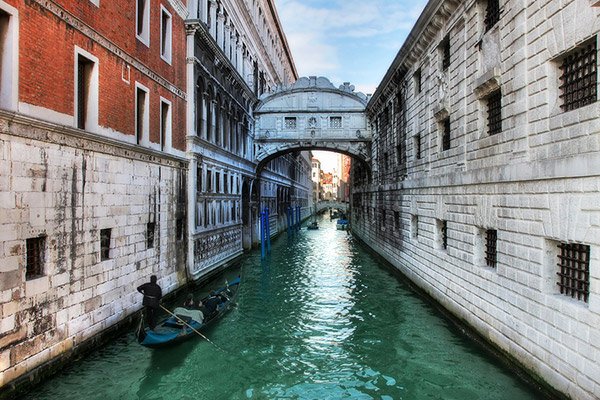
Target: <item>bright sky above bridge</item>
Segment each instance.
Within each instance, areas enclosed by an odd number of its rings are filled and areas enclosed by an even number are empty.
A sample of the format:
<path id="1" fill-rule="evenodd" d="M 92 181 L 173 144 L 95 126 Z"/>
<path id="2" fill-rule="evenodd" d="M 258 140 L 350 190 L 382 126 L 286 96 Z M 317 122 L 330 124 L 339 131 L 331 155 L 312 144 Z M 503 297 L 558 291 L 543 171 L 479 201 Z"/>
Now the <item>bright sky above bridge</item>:
<path id="1" fill-rule="evenodd" d="M 355 85 L 357 92 L 373 93 L 427 2 L 426 0 L 275 0 L 279 15 L 300 76 L 318 75 L 328 77 L 336 86 L 348 81 Z"/>

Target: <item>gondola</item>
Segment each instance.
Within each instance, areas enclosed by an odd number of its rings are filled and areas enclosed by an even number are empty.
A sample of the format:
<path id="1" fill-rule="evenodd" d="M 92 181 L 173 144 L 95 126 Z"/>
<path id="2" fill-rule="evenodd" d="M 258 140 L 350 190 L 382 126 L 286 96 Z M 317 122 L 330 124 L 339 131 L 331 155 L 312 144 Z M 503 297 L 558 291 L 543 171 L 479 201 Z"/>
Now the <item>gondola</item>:
<path id="1" fill-rule="evenodd" d="M 214 312 L 209 315 L 203 315 L 201 310 L 195 309 L 188 309 L 180 307 L 174 309 L 172 315 L 161 322 L 152 330 L 140 324 L 137 334 L 137 339 L 140 344 L 146 347 L 153 348 L 165 347 L 188 339 L 195 336 L 204 329 L 218 319 L 227 311 L 231 308 L 233 295 L 236 294 L 230 289 L 237 289 L 240 283 L 240 278 L 238 277 L 224 286 L 214 291 L 208 296 L 200 300 L 204 303 L 212 296 L 219 298 L 220 302 L 217 306 Z"/>

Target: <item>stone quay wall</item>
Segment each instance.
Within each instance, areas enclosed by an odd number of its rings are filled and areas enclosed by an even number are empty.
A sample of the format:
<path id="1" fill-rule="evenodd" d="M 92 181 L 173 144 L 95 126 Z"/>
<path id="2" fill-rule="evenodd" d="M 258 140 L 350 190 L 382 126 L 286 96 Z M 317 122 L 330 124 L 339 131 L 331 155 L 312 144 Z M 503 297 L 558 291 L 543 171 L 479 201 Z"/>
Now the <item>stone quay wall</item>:
<path id="1" fill-rule="evenodd" d="M 42 122 L 18 115 L 0 112 L 0 309 L 0 387 L 75 347 L 130 315 L 141 308 L 142 297 L 135 289 L 155 273 L 165 294 L 186 283 L 185 195 L 187 162 L 177 157 L 104 138 L 71 128 Z M 31 260 L 32 243 L 27 239 L 41 239 L 39 250 L 43 267 L 41 273 L 28 277 L 27 267 Z M 101 232 L 110 229 L 107 253 L 103 255 Z"/>

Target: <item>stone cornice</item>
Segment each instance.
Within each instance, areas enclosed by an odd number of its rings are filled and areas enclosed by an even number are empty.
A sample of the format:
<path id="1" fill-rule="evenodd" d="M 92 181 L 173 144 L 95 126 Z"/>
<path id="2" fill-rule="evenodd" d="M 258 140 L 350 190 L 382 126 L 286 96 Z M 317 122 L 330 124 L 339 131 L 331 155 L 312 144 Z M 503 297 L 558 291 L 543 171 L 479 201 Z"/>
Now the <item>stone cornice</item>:
<path id="1" fill-rule="evenodd" d="M 144 64 L 121 49 L 108 39 L 64 9 L 51 0 L 31 0 L 38 4 L 39 6 L 53 14 L 54 16 L 100 45 L 113 54 L 138 70 L 149 78 L 153 80 L 168 90 L 175 95 L 186 101 L 186 95 L 185 91 L 179 88 L 164 78 L 153 71 Z"/>
<path id="2" fill-rule="evenodd" d="M 405 41 L 368 104 L 369 114 L 372 108 L 376 108 L 382 100 L 387 87 L 394 79 L 397 74 L 404 74 L 411 69 L 414 64 L 417 63 L 425 51 L 441 29 L 463 0 L 429 0 L 429 1 Z"/>
<path id="3" fill-rule="evenodd" d="M 167 0 L 167 1 L 171 7 L 175 10 L 180 17 L 181 18 L 185 20 L 188 16 L 189 13 L 187 7 L 179 0 Z"/>
<path id="4" fill-rule="evenodd" d="M 121 141 L 67 126 L 50 123 L 12 112 L 0 110 L 0 134 L 4 134 L 76 148 L 85 151 L 91 151 L 119 157 L 173 167 L 187 167 L 188 159 L 137 145 Z M 15 125 L 21 125 L 24 129 L 15 129 Z"/>

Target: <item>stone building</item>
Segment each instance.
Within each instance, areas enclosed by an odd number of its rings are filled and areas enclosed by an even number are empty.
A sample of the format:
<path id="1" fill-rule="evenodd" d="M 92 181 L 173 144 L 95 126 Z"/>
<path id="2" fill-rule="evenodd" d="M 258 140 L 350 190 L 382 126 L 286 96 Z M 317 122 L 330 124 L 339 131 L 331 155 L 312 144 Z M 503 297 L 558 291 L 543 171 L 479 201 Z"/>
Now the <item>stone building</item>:
<path id="1" fill-rule="evenodd" d="M 273 234 L 278 232 L 277 223 L 286 207 L 296 203 L 296 196 L 304 203 L 310 198 L 310 186 L 305 183 L 310 164 L 306 160 L 306 155 L 287 155 L 259 169 L 254 161 L 253 129 L 254 125 L 253 108 L 261 95 L 274 86 L 286 85 L 298 79 L 295 67 L 272 0 L 258 1 L 205 1 L 189 1 L 189 18 L 186 22 L 188 42 L 188 106 L 187 139 L 190 158 L 190 198 L 189 219 L 191 238 L 189 249 L 189 262 L 191 274 L 195 278 L 237 256 L 259 240 L 258 215 L 262 208 L 269 207 L 272 216 Z M 295 176 L 301 170 L 305 177 Z M 300 180 L 304 181 L 298 186 L 293 183 Z M 262 204 L 258 203 L 262 194 Z"/>
<path id="2" fill-rule="evenodd" d="M 26 378 L 26 374 L 85 345 L 141 308 L 141 297 L 135 288 L 155 273 L 165 294 L 231 260 L 257 239 L 257 213 L 274 191 L 283 204 L 305 204 L 311 196 L 308 153 L 291 154 L 260 167 L 254 160 L 252 109 L 261 93 L 296 80 L 295 69 L 272 1 L 222 1 L 138 0 L 130 2 L 95 0 L 0 0 L 0 225 L 0 387 Z"/>
<path id="3" fill-rule="evenodd" d="M 591 399 L 600 396 L 600 105 L 598 101 L 597 44 L 600 11 L 591 0 L 528 2 L 516 0 L 430 0 L 366 108 L 373 128 L 372 170 L 356 164 L 353 171 L 353 232 L 459 318 L 476 328 L 477 332 L 556 389 L 575 399 Z"/>

